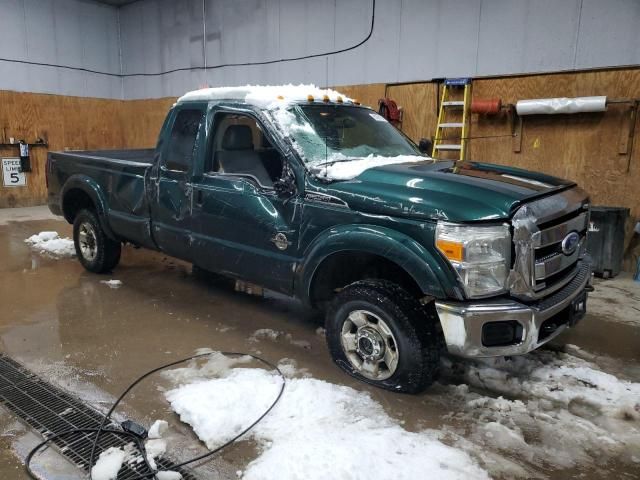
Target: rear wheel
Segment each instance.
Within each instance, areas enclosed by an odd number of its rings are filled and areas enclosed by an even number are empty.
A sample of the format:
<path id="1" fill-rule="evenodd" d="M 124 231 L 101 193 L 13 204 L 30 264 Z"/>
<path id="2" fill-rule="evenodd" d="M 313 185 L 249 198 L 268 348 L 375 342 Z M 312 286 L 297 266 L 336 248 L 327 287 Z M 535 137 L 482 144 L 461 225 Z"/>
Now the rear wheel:
<path id="1" fill-rule="evenodd" d="M 417 393 L 431 384 L 438 374 L 441 343 L 438 336 L 435 319 L 429 316 L 423 306 L 398 285 L 383 280 L 367 280 L 354 283 L 344 288 L 336 297 L 327 313 L 326 332 L 329 349 L 334 360 L 344 371 L 357 378 L 379 387 L 395 391 Z"/>
<path id="2" fill-rule="evenodd" d="M 111 239 L 106 235 L 102 229 L 96 214 L 93 210 L 83 209 L 77 215 L 74 221 L 73 235 L 75 248 L 78 258 L 85 269 L 94 273 L 103 273 L 111 271 L 119 262 L 121 253 L 121 243 Z"/>

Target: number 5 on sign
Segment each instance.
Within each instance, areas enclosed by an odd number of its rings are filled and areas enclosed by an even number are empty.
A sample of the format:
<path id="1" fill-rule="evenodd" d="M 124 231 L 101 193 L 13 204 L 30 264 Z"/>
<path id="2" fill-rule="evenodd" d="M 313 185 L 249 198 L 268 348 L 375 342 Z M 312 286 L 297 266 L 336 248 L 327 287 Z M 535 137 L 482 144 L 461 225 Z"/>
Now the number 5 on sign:
<path id="1" fill-rule="evenodd" d="M 26 186 L 26 178 L 25 173 L 20 171 L 20 158 L 2 158 L 3 185 L 6 187 L 15 187 Z"/>

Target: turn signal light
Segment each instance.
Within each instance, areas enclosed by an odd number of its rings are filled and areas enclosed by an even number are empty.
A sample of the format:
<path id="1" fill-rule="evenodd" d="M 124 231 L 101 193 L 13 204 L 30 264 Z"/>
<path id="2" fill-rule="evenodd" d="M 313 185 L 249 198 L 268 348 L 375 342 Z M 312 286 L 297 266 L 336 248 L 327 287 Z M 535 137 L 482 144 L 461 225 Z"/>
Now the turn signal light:
<path id="1" fill-rule="evenodd" d="M 446 240 L 438 239 L 436 243 L 438 249 L 444 254 L 446 258 L 453 261 L 460 262 L 463 260 L 463 247 L 462 243 Z"/>

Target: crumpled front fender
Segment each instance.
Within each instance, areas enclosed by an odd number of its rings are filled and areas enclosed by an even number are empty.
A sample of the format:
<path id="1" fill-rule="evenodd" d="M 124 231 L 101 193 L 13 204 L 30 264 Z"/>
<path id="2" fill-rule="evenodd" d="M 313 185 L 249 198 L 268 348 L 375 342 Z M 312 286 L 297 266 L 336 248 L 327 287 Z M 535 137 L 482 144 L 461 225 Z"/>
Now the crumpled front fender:
<path id="1" fill-rule="evenodd" d="M 404 234 L 391 229 L 375 225 L 367 225 L 359 224 L 332 227 L 322 232 L 311 244 L 305 252 L 304 259 L 297 269 L 296 273 L 295 284 L 296 295 L 306 304 L 310 304 L 310 292 L 313 279 L 315 274 L 322 262 L 335 253 L 347 251 L 362 252 L 376 255 L 391 261 L 405 270 L 415 281 L 424 294 L 436 298 L 447 298 L 449 289 L 446 288 L 448 274 L 434 254 L 414 239 Z"/>

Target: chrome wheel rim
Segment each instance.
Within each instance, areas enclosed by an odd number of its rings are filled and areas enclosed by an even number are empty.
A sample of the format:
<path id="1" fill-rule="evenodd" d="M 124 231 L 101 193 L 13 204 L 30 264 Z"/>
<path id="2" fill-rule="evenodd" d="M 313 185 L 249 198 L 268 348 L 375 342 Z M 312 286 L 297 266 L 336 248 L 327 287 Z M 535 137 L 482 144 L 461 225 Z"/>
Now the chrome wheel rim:
<path id="1" fill-rule="evenodd" d="M 399 352 L 396 340 L 388 325 L 378 315 L 366 310 L 356 310 L 349 313 L 343 324 L 341 334 L 341 341 L 343 350 L 352 367 L 360 374 L 369 379 L 378 381 L 387 379 L 393 375 L 397 369 L 399 358 Z"/>
<path id="2" fill-rule="evenodd" d="M 81 254 L 84 259 L 90 262 L 94 260 L 97 254 L 97 239 L 95 230 L 90 223 L 84 222 L 79 226 L 79 236 L 78 241 Z"/>

